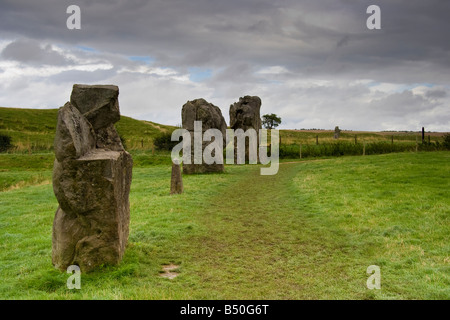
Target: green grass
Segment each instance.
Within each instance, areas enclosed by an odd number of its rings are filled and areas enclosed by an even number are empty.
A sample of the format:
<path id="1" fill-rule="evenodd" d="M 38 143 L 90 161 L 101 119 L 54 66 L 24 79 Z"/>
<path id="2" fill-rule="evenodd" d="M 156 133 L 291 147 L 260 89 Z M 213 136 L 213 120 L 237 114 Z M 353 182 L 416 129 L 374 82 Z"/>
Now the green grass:
<path id="1" fill-rule="evenodd" d="M 41 152 L 28 154 L 24 153 L 0 153 L 0 191 L 18 188 L 25 186 L 43 183 L 51 183 L 51 172 L 55 157 L 53 152 Z M 169 151 L 159 151 L 152 153 L 136 150 L 132 150 L 133 161 L 134 167 L 146 167 L 156 165 L 172 165 Z"/>
<path id="2" fill-rule="evenodd" d="M 53 150 L 53 144 L 57 121 L 58 109 L 32 109 L 6 108 L 0 107 L 0 134 L 8 135 L 12 138 L 13 152 L 39 152 Z M 124 138 L 128 150 L 151 150 L 153 145 L 153 139 L 160 134 L 169 130 L 173 130 L 176 127 L 158 124 L 153 122 L 136 120 L 122 115 L 120 121 L 115 124 L 118 132 Z"/>
<path id="3" fill-rule="evenodd" d="M 31 153 L 53 150 L 53 143 L 56 126 L 58 109 L 30 109 L 4 108 L 0 107 L 0 134 L 11 136 L 13 147 L 10 152 L 22 153 L 26 152 Z M 336 143 L 353 144 L 357 134 L 357 142 L 362 145 L 363 141 L 368 144 L 379 143 L 390 143 L 393 134 L 395 143 L 403 151 L 409 147 L 414 148 L 417 137 L 421 142 L 421 132 L 394 132 L 390 133 L 384 132 L 363 132 L 343 131 L 339 140 L 333 139 L 334 131 L 310 131 L 280 130 L 280 142 L 285 149 L 299 148 L 299 144 L 306 145 L 312 150 L 317 149 L 315 153 L 324 148 L 333 148 Z M 159 124 L 149 121 L 141 121 L 122 115 L 120 120 L 115 125 L 120 136 L 125 139 L 126 149 L 130 151 L 152 151 L 154 138 L 162 133 L 174 130 L 173 126 Z M 444 133 L 426 133 L 432 143 L 442 143 Z M 319 146 L 315 146 L 317 135 L 319 140 Z M 320 155 L 326 155 L 325 151 Z"/>
<path id="4" fill-rule="evenodd" d="M 359 157 L 346 157 L 280 164 L 279 174 L 272 176 L 259 176 L 259 166 L 227 166 L 224 174 L 183 176 L 185 191 L 182 195 L 170 196 L 170 166 L 144 161 L 145 154 L 136 154 L 142 158 L 134 164 L 131 194 L 131 218 L 129 243 L 122 263 L 118 266 L 108 266 L 88 274 L 82 274 L 81 290 L 68 290 L 65 284 L 69 274 L 55 270 L 51 264 L 51 227 L 57 204 L 50 184 L 26 185 L 0 192 L 0 299 L 450 299 L 450 247 L 448 242 L 450 209 L 449 152 L 420 152 Z M 0 162 L 11 170 L 0 172 L 0 181 L 7 181 L 12 174 L 40 174 L 51 177 L 51 167 L 42 159 L 43 168 L 24 168 L 19 158 L 0 158 Z M 367 279 L 366 268 L 374 264 L 381 267 L 381 290 L 368 290 L 365 285 Z M 177 279 L 169 280 L 159 276 L 163 264 L 179 264 Z"/>
<path id="5" fill-rule="evenodd" d="M 168 131 L 172 131 L 176 128 L 172 126 L 163 125 L 148 121 L 141 121 L 130 118 L 122 115 L 120 121 L 115 124 L 115 126 L 118 132 L 125 141 L 127 150 L 152 150 L 153 144 L 153 139 L 162 133 Z"/>
<path id="6" fill-rule="evenodd" d="M 7 108 L 0 107 L 0 134 L 9 135 L 12 139 L 11 143 L 14 145 L 14 151 L 35 150 L 49 150 L 53 145 L 53 141 L 56 128 L 58 109 L 29 109 Z"/>
<path id="7" fill-rule="evenodd" d="M 53 167 L 54 157 L 54 153 L 39 153 L 27 154 L 13 153 L 14 154 L 4 153 L 0 155 L 0 192 L 6 190 L 19 188 L 30 185 L 50 183 L 51 181 L 51 170 Z"/>
<path id="8" fill-rule="evenodd" d="M 331 144 L 341 142 L 355 143 L 355 135 L 357 143 L 392 142 L 392 137 L 395 144 L 415 144 L 416 138 L 421 143 L 421 132 L 379 132 L 357 131 L 342 131 L 339 139 L 334 139 L 334 130 L 280 130 L 280 139 L 282 143 L 288 145 L 293 144 L 297 145 L 301 143 L 304 145 L 306 144 L 315 145 L 317 141 L 320 144 Z M 425 140 L 427 143 L 429 135 L 430 142 L 443 142 L 443 137 L 445 133 L 433 132 L 434 133 L 425 132 Z"/>

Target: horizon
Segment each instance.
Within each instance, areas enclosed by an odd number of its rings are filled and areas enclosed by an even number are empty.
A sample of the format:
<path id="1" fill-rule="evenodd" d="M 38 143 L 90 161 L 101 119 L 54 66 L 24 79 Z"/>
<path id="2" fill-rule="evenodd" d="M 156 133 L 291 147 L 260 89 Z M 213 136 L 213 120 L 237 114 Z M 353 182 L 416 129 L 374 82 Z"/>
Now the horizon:
<path id="1" fill-rule="evenodd" d="M 385 132 L 410 133 L 418 133 L 422 132 L 420 127 L 419 130 L 384 130 L 380 131 L 372 130 L 366 130 L 344 129 L 339 126 L 341 132 L 346 132 L 365 133 L 376 132 L 380 133 Z M 273 128 L 280 131 L 286 130 L 287 131 L 327 131 L 334 132 L 333 128 L 328 129 L 324 128 L 282 128 L 284 129 Z M 151 122 L 160 125 L 177 127 L 180 124 L 171 124 L 155 122 L 155 121 L 147 119 L 140 119 L 134 118 L 128 115 L 122 114 L 120 115 L 139 121 Z M 8 109 L 39 110 L 58 110 L 62 107 L 52 108 L 27 108 L 23 107 L 13 108 L 8 107 L 0 106 L 0 108 Z M 425 133 L 450 133 L 450 131 L 434 131 L 425 129 Z M 228 124 L 227 123 L 227 128 L 230 128 Z"/>

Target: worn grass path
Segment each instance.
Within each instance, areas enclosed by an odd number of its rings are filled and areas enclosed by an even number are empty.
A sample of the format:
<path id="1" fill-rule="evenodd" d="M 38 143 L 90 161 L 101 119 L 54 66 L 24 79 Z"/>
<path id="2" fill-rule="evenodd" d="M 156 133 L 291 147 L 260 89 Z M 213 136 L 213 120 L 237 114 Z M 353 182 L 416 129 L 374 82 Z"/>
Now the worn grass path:
<path id="1" fill-rule="evenodd" d="M 203 298 L 234 299 L 332 299 L 341 297 L 361 299 L 374 297 L 365 287 L 366 276 L 364 264 L 355 265 L 355 253 L 358 249 L 355 243 L 353 247 L 344 234 L 337 236 L 328 234 L 327 230 L 311 224 L 306 218 L 309 213 L 303 202 L 303 198 L 294 185 L 294 179 L 301 171 L 299 164 L 281 164 L 278 174 L 273 176 L 260 176 L 258 168 L 252 168 L 237 182 L 212 199 L 207 210 L 203 210 L 200 218 L 208 230 L 207 234 L 189 240 L 184 250 L 196 247 L 195 259 L 186 262 L 183 268 L 186 272 L 198 274 L 200 290 L 209 293 Z"/>
<path id="2" fill-rule="evenodd" d="M 248 169 L 240 179 L 214 197 L 198 216 L 198 221 L 207 227 L 207 234 L 191 238 L 182 250 L 189 253 L 195 247 L 194 259 L 185 261 L 183 270 L 198 277 L 196 294 L 201 298 L 251 299 L 450 299 L 449 245 L 448 241 L 450 212 L 449 153 L 405 154 L 359 157 L 281 164 L 278 175 L 261 177 L 257 168 Z M 382 290 L 370 290 L 365 286 L 369 275 L 365 272 L 370 265 L 380 266 L 382 273 Z"/>

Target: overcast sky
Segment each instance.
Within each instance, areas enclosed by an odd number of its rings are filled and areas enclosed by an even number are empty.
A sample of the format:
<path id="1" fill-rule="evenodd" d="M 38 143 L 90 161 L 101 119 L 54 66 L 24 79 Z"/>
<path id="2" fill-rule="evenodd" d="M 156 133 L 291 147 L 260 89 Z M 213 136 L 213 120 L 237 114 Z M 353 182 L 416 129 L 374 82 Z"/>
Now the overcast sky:
<path id="1" fill-rule="evenodd" d="M 120 90 L 119 101 L 122 115 L 173 125 L 181 123 L 181 107 L 189 100 L 203 98 L 219 107 L 229 123 L 229 106 L 245 95 L 258 95 L 262 100 L 261 114 L 274 113 L 282 117 L 282 129 L 318 128 L 333 129 L 337 124 L 341 129 L 362 130 L 419 130 L 423 126 L 430 131 L 450 131 L 450 0 L 313 0 L 114 0 L 89 1 L 85 0 L 58 1 L 53 0 L 0 0 L 0 106 L 23 108 L 58 108 L 68 101 L 74 83 L 119 85 Z M 367 7 L 373 3 L 381 8 L 381 30 L 370 30 L 366 27 Z M 66 8 L 73 3 L 81 8 L 81 30 L 68 30 Z"/>

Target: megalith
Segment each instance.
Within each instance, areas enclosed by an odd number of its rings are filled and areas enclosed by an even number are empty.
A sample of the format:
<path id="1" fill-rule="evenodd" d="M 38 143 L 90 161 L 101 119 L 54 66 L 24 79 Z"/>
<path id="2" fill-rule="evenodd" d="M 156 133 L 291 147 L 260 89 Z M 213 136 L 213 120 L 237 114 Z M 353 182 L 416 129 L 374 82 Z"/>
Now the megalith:
<path id="1" fill-rule="evenodd" d="M 243 96 L 245 97 L 240 97 L 238 102 L 236 102 L 230 106 L 229 114 L 230 116 L 230 128 L 235 129 L 242 129 L 245 131 L 250 128 L 257 130 L 261 129 L 262 127 L 260 114 L 261 100 L 258 96 Z"/>
<path id="2" fill-rule="evenodd" d="M 195 99 L 184 104 L 182 108 L 182 128 L 189 131 L 191 138 L 191 164 L 183 163 L 183 173 L 187 174 L 217 172 L 224 172 L 224 163 L 219 163 L 205 164 L 202 158 L 201 164 L 194 164 L 194 125 L 195 121 L 201 121 L 202 125 L 202 136 L 209 129 L 217 129 L 221 132 L 223 139 L 223 147 L 225 147 L 227 125 L 220 109 L 216 106 L 203 99 Z M 202 153 L 208 145 L 214 141 L 202 141 Z"/>
<path id="3" fill-rule="evenodd" d="M 129 195 L 132 176 L 132 157 L 124 149 L 114 125 L 120 118 L 118 99 L 119 90 L 117 86 L 107 85 L 77 85 L 73 86 L 71 98 L 59 111 L 54 145 L 55 157 L 53 172 L 53 189 L 59 205 L 54 218 L 52 241 L 52 262 L 57 269 L 66 270 L 69 265 L 78 265 L 82 272 L 88 272 L 101 265 L 108 264 L 118 264 L 122 259 L 128 239 L 130 214 Z"/>
<path id="4" fill-rule="evenodd" d="M 257 141 L 256 142 L 256 149 L 259 145 L 259 130 L 262 129 L 261 116 L 260 118 L 261 99 L 257 96 L 245 96 L 239 98 L 239 101 L 231 105 L 229 110 L 230 122 L 230 128 L 236 130 L 241 129 L 245 132 L 249 129 L 254 129 L 256 132 Z M 245 144 L 245 162 L 249 161 L 249 139 L 246 139 Z M 235 151 L 234 153 L 236 162 L 237 153 L 237 143 L 235 140 L 234 145 Z"/>
<path id="5" fill-rule="evenodd" d="M 334 132 L 334 139 L 339 139 L 340 137 L 341 129 L 340 131 L 339 126 L 336 126 Z"/>

